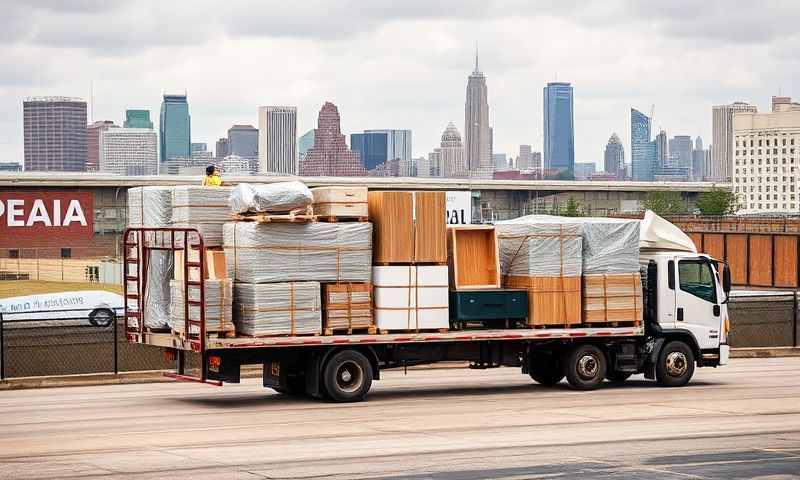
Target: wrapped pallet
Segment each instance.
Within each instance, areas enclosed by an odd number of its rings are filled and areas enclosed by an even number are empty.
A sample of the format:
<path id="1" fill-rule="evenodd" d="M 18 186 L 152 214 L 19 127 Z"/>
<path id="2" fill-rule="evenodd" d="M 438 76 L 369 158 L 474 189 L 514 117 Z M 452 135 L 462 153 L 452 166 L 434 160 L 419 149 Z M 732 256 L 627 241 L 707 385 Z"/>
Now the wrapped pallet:
<path id="1" fill-rule="evenodd" d="M 367 187 L 345 186 L 335 186 L 333 187 L 320 187 L 311 189 L 313 196 L 313 204 L 314 214 L 324 217 L 339 218 L 343 217 L 348 218 L 364 218 L 368 217 L 367 199 Z"/>
<path id="2" fill-rule="evenodd" d="M 173 275 L 173 257 L 172 252 L 165 250 L 151 250 L 147 262 L 145 289 L 142 295 L 142 302 L 144 306 L 144 314 L 145 326 L 151 329 L 160 330 L 169 328 L 170 318 L 169 310 L 170 300 L 170 290 L 169 281 Z M 128 190 L 128 222 L 130 226 L 141 227 L 170 227 L 172 219 L 172 187 L 150 186 L 132 188 Z M 169 237 L 153 232 L 143 239 L 144 244 L 153 247 L 169 244 Z"/>
<path id="3" fill-rule="evenodd" d="M 631 273 L 601 274 L 587 275 L 583 277 L 583 319 L 585 323 L 637 322 L 641 322 L 643 318 L 643 292 L 640 272 Z"/>
<path id="4" fill-rule="evenodd" d="M 371 281 L 372 233 L 372 224 L 367 222 L 347 223 L 282 223 L 232 222 L 224 225 L 224 249 L 229 277 L 239 282 L 260 283 L 295 281 L 343 282 L 366 283 Z"/>
<path id="5" fill-rule="evenodd" d="M 232 322 L 233 284 L 229 279 L 216 280 L 204 280 L 204 306 L 205 328 L 206 332 L 229 332 L 235 330 Z M 170 325 L 173 330 L 183 334 L 185 330 L 185 316 L 184 285 L 183 281 L 173 280 L 170 283 L 171 294 Z M 200 291 L 198 286 L 189 285 L 189 300 L 200 302 Z M 200 309 L 199 305 L 188 304 L 189 318 L 195 320 L 200 318 Z M 198 327 L 194 325 L 190 329 L 190 335 L 199 333 Z"/>
<path id="6" fill-rule="evenodd" d="M 234 284 L 234 320 L 237 334 L 251 336 L 304 335 L 321 333 L 321 319 L 320 282 L 289 282 L 265 284 L 239 283 Z"/>
<path id="7" fill-rule="evenodd" d="M 267 184 L 250 184 L 242 183 L 237 185 L 231 192 L 229 200 L 230 211 L 235 214 L 256 213 L 270 213 L 285 212 L 307 207 L 313 203 L 313 195 L 306 185 L 298 181 L 292 181 Z"/>
<path id="8" fill-rule="evenodd" d="M 188 227 L 195 228 L 201 233 L 206 247 L 222 246 L 222 230 L 224 223 L 230 221 L 231 216 L 228 202 L 232 187 L 227 187 L 177 186 L 172 190 L 172 226 L 179 227 Z"/>
<path id="9" fill-rule="evenodd" d="M 519 222 L 512 220 L 496 223 L 496 227 L 500 260 L 500 268 L 503 275 L 503 283 L 506 288 L 522 288 L 528 291 L 529 308 L 528 321 L 529 326 L 558 325 L 568 325 L 581 323 L 582 228 L 580 224 L 562 224 L 551 222 Z"/>
<path id="10" fill-rule="evenodd" d="M 380 331 L 407 330 L 447 329 L 449 325 L 449 309 L 448 266 L 399 265 L 397 266 L 374 266 L 374 312 L 376 326 Z"/>
<path id="11" fill-rule="evenodd" d="M 367 283 L 340 283 L 323 285 L 323 314 L 324 330 L 326 335 L 342 332 L 351 333 L 356 329 L 366 329 L 370 333 L 374 333 L 374 325 L 372 313 L 372 285 Z"/>

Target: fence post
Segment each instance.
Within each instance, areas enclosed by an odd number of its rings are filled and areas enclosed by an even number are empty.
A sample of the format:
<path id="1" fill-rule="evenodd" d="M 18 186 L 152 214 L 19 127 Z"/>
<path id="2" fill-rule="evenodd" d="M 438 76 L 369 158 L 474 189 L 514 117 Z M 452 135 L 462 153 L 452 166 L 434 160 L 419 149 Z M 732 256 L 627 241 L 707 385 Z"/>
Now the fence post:
<path id="1" fill-rule="evenodd" d="M 800 346 L 798 343 L 799 339 L 798 338 L 798 330 L 800 329 L 800 325 L 798 325 L 798 291 L 796 290 L 794 291 L 793 300 L 794 298 L 793 307 L 793 346 L 796 347 Z"/>
<path id="2" fill-rule="evenodd" d="M 113 321 L 114 325 L 113 332 L 113 366 L 114 364 L 113 370 L 115 375 L 119 373 L 118 364 L 118 319 L 115 312 L 113 315 Z"/>
<path id="3" fill-rule="evenodd" d="M 5 355 L 4 336 L 4 321 L 2 312 L 0 312 L 0 380 L 5 380 L 5 358 L 4 353 Z"/>

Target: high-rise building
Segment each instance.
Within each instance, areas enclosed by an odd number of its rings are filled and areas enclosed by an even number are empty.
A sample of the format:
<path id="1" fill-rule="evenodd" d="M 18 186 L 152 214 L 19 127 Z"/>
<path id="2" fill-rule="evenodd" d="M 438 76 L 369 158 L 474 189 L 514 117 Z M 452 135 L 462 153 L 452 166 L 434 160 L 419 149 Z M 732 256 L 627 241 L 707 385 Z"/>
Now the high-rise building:
<path id="1" fill-rule="evenodd" d="M 531 145 L 523 145 L 525 144 L 519 146 L 519 153 L 515 167 L 519 171 L 533 169 L 533 154 Z"/>
<path id="2" fill-rule="evenodd" d="M 259 173 L 277 173 L 291 175 L 297 174 L 298 170 L 296 120 L 297 122 L 297 108 L 292 106 L 261 106 L 259 111 L 258 147 Z M 232 145 L 231 153 L 237 154 Z"/>
<path id="3" fill-rule="evenodd" d="M 479 69 L 478 56 L 476 51 L 475 68 L 469 77 L 466 89 L 465 115 L 464 155 L 470 176 L 478 178 L 493 178 L 493 167 L 491 157 L 488 94 L 485 76 Z"/>
<path id="4" fill-rule="evenodd" d="M 16 162 L 0 162 L 0 172 L 22 172 L 22 165 Z"/>
<path id="5" fill-rule="evenodd" d="M 348 149 L 345 138 L 341 133 L 340 117 L 337 106 L 330 102 L 325 102 L 320 111 L 314 141 L 314 146 L 307 151 L 305 157 L 298 168 L 301 176 L 364 176 L 365 172 L 359 153 Z"/>
<path id="6" fill-rule="evenodd" d="M 430 155 L 427 157 L 421 157 L 413 159 L 415 176 L 423 178 L 431 177 L 431 168 Z"/>
<path id="7" fill-rule="evenodd" d="M 636 109 L 631 109 L 631 151 L 632 179 L 636 181 L 653 181 L 656 168 L 657 162 L 656 142 L 651 141 L 651 119 Z"/>
<path id="8" fill-rule="evenodd" d="M 219 138 L 216 143 L 215 154 L 217 158 L 222 158 L 227 157 L 230 153 L 230 146 L 228 138 Z"/>
<path id="9" fill-rule="evenodd" d="M 117 128 L 113 121 L 106 120 L 104 121 L 97 121 L 86 127 L 86 137 L 87 149 L 86 166 L 85 170 L 88 172 L 93 172 L 98 171 L 100 160 L 100 134 L 109 128 Z"/>
<path id="10" fill-rule="evenodd" d="M 362 133 L 351 134 L 351 148 L 360 153 L 362 163 L 367 171 L 375 169 L 379 165 L 389 160 L 400 160 L 404 162 L 411 162 L 412 150 L 412 135 L 411 130 L 402 130 L 386 129 L 374 130 L 366 130 Z"/>
<path id="11" fill-rule="evenodd" d="M 693 140 L 690 136 L 682 135 L 678 135 L 669 140 L 670 162 L 670 166 L 675 167 L 691 169 L 692 163 Z"/>
<path id="12" fill-rule="evenodd" d="M 438 147 L 428 154 L 428 159 L 430 170 L 430 177 L 442 177 L 441 168 L 441 149 L 442 148 Z"/>
<path id="13" fill-rule="evenodd" d="M 692 151 L 692 180 L 696 181 L 700 181 L 705 178 L 704 165 L 705 165 L 706 149 L 704 151 L 702 139 L 698 136 L 695 141 L 695 145 Z"/>
<path id="14" fill-rule="evenodd" d="M 255 162 L 251 159 L 246 158 L 236 155 L 229 155 L 220 160 L 222 173 L 230 175 L 250 175 L 254 174 L 254 170 Z"/>
<path id="15" fill-rule="evenodd" d="M 314 144 L 315 133 L 316 129 L 311 129 L 302 135 L 298 140 L 298 152 L 299 158 L 304 158 L 307 152 Z"/>
<path id="16" fill-rule="evenodd" d="M 156 134 L 152 129 L 144 128 L 111 128 L 102 132 L 100 136 L 100 171 L 120 175 L 155 175 L 159 173 L 158 151 Z"/>
<path id="17" fill-rule="evenodd" d="M 712 143 L 714 147 L 712 154 L 712 160 L 710 180 L 715 181 L 729 181 L 731 177 L 731 171 L 733 160 L 733 131 L 732 118 L 735 113 L 744 112 L 748 112 L 753 113 L 758 112 L 756 106 L 741 102 L 734 102 L 733 104 L 725 105 L 718 105 L 713 107 L 712 122 Z"/>
<path id="18" fill-rule="evenodd" d="M 788 108 L 769 113 L 737 112 L 732 115 L 732 139 L 731 150 L 734 160 L 732 167 L 732 180 L 734 193 L 737 197 L 743 213 L 800 213 L 800 174 L 798 170 L 800 162 L 800 106 L 796 109 Z"/>
<path id="19" fill-rule="evenodd" d="M 533 152 L 532 153 L 532 164 L 531 168 L 534 169 L 541 169 L 543 164 L 542 157 L 542 152 L 535 151 Z"/>
<path id="20" fill-rule="evenodd" d="M 24 153 L 24 163 L 25 171 L 53 171 L 76 172 L 85 171 L 87 156 L 87 103 L 81 99 L 65 97 L 32 97 L 23 101 Z"/>
<path id="21" fill-rule="evenodd" d="M 666 168 L 670 166 L 670 145 L 667 133 L 662 129 L 655 137 L 654 139 L 656 151 L 656 164 L 653 166 L 656 170 L 660 168 Z"/>
<path id="22" fill-rule="evenodd" d="M 619 137 L 616 133 L 612 133 L 605 148 L 604 155 L 604 170 L 606 174 L 612 175 L 619 179 L 625 179 L 625 163 L 624 148 Z"/>
<path id="23" fill-rule="evenodd" d="M 470 173 L 465 158 L 465 149 L 462 142 L 462 138 L 455 125 L 451 121 L 447 126 L 441 137 L 441 141 L 438 161 L 440 170 L 441 176 L 447 178 L 463 178 L 469 176 Z"/>
<path id="24" fill-rule="evenodd" d="M 190 144 L 190 149 L 192 154 L 193 154 L 197 152 L 206 152 L 208 151 L 208 147 L 207 143 L 201 142 L 194 142 Z"/>
<path id="25" fill-rule="evenodd" d="M 130 109 L 126 111 L 126 118 L 123 124 L 123 128 L 146 128 L 153 129 L 153 123 L 150 118 L 150 110 L 134 109 Z"/>
<path id="26" fill-rule="evenodd" d="M 574 176 L 576 180 L 587 180 L 596 173 L 596 164 L 593 162 L 579 162 L 574 164 Z"/>
<path id="27" fill-rule="evenodd" d="M 233 155 L 248 159 L 258 159 L 259 130 L 251 125 L 233 125 L 228 131 L 228 155 Z"/>
<path id="28" fill-rule="evenodd" d="M 574 126 L 573 89 L 570 83 L 556 82 L 551 82 L 543 89 L 544 121 L 544 160 L 546 169 L 564 171 L 574 174 Z"/>
<path id="29" fill-rule="evenodd" d="M 191 156 L 191 125 L 187 98 L 186 94 L 164 94 L 161 106 L 159 130 L 160 150 L 159 162 L 163 163 L 171 158 Z"/>
<path id="30" fill-rule="evenodd" d="M 495 171 L 504 171 L 509 170 L 509 166 L 506 154 L 504 153 L 493 153 L 492 158 L 493 162 Z"/>

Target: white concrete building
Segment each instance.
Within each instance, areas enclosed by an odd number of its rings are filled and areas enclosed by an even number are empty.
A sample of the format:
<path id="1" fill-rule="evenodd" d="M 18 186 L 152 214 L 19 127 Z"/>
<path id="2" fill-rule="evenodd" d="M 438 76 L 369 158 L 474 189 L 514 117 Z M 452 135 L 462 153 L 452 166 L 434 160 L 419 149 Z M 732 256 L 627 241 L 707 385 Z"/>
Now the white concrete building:
<path id="1" fill-rule="evenodd" d="M 800 105 L 793 108 L 790 103 L 789 105 L 771 113 L 737 112 L 733 116 L 733 142 L 732 146 L 733 162 L 733 191 L 737 196 L 740 206 L 740 213 L 800 213 Z"/>
<path id="2" fill-rule="evenodd" d="M 716 181 L 730 181 L 734 156 L 733 139 L 733 129 L 732 118 L 735 113 L 744 112 L 754 113 L 757 112 L 756 106 L 741 102 L 734 102 L 733 104 L 725 105 L 718 105 L 713 107 L 712 122 L 712 144 L 714 148 L 712 154 L 711 168 L 709 180 Z"/>
<path id="3" fill-rule="evenodd" d="M 297 108 L 292 106 L 260 106 L 259 111 L 258 149 L 259 173 L 276 173 L 294 175 L 298 173 L 297 141 L 296 123 L 297 119 Z"/>
<path id="4" fill-rule="evenodd" d="M 145 128 L 113 128 L 101 132 L 99 146 L 99 171 L 120 175 L 157 175 L 159 166 L 158 155 L 158 143 L 156 134 L 154 130 Z"/>
<path id="5" fill-rule="evenodd" d="M 466 161 L 464 147 L 461 136 L 454 124 L 450 122 L 443 133 L 441 139 L 441 144 L 439 154 L 440 176 L 447 178 L 464 178 L 469 176 L 469 172 Z"/>

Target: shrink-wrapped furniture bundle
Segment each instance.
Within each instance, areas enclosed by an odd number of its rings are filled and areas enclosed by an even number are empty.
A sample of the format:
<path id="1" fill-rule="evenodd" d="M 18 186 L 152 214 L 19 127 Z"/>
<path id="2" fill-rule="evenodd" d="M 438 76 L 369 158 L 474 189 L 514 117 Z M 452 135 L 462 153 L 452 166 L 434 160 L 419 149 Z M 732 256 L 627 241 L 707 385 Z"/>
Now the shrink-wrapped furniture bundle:
<path id="1" fill-rule="evenodd" d="M 312 204 L 313 196 L 310 189 L 300 181 L 291 181 L 266 184 L 250 184 L 242 183 L 233 188 L 229 200 L 229 206 L 232 213 L 237 214 L 253 213 L 284 212 L 304 208 Z"/>
<path id="2" fill-rule="evenodd" d="M 499 246 L 500 264 L 504 286 L 508 288 L 523 288 L 528 290 L 529 311 L 528 324 L 532 326 L 577 324 L 581 322 L 581 287 L 583 230 L 581 224 L 566 224 L 548 221 L 537 221 L 528 216 L 520 219 L 500 222 L 495 225 Z"/>
<path id="3" fill-rule="evenodd" d="M 237 334 L 252 336 L 321 334 L 321 321 L 320 282 L 288 282 L 266 284 L 238 283 L 234 284 L 234 308 L 236 313 L 234 321 Z"/>
<path id="4" fill-rule="evenodd" d="M 376 327 L 381 331 L 398 330 L 449 329 L 448 284 L 448 267 L 435 265 L 398 265 L 396 266 L 374 266 L 374 311 Z"/>
<path id="5" fill-rule="evenodd" d="M 232 322 L 233 282 L 229 279 L 205 279 L 204 284 L 204 306 L 205 328 L 206 332 L 222 332 L 233 331 L 234 327 Z M 184 283 L 178 280 L 170 281 L 171 296 L 170 325 L 174 331 L 185 333 L 185 323 Z M 190 320 L 196 320 L 200 318 L 200 305 L 188 304 Z M 200 301 L 200 291 L 198 286 L 189 285 L 189 299 L 193 301 Z M 195 325 L 191 325 L 189 334 L 198 334 L 200 329 Z"/>
<path id="6" fill-rule="evenodd" d="M 176 227 L 190 227 L 195 228 L 201 233 L 206 247 L 220 246 L 222 242 L 222 228 L 224 223 L 230 220 L 231 216 L 228 202 L 232 187 L 176 186 L 172 192 L 172 225 Z"/>
<path id="7" fill-rule="evenodd" d="M 229 277 L 239 282 L 258 283 L 297 281 L 343 282 L 371 282 L 372 224 L 367 222 L 341 223 L 282 223 L 232 222 L 224 225 L 224 248 Z"/>
<path id="8" fill-rule="evenodd" d="M 587 275 L 583 277 L 583 323 L 632 322 L 639 322 L 643 320 L 643 294 L 641 276 L 639 272 L 633 273 L 601 274 Z"/>
<path id="9" fill-rule="evenodd" d="M 372 306 L 372 285 L 367 283 L 338 283 L 323 285 L 323 314 L 324 328 L 326 335 L 335 333 L 342 330 L 349 332 L 354 329 L 361 329 L 373 327 Z"/>
<path id="10" fill-rule="evenodd" d="M 331 217 L 335 218 L 340 217 L 368 217 L 367 194 L 367 187 L 343 186 L 335 186 L 333 187 L 320 187 L 311 189 L 313 196 L 313 204 L 314 214 L 326 217 Z"/>
<path id="11" fill-rule="evenodd" d="M 152 329 L 164 329 L 169 328 L 169 320 L 170 291 L 169 282 L 173 275 L 173 257 L 172 252 L 165 250 L 150 250 L 149 259 L 143 259 L 146 263 L 146 283 L 143 299 L 145 326 Z M 172 187 L 150 186 L 132 188 L 128 190 L 128 222 L 130 226 L 139 227 L 169 227 L 172 219 Z M 170 240 L 168 236 L 153 231 L 140 241 L 149 246 L 168 245 Z"/>

